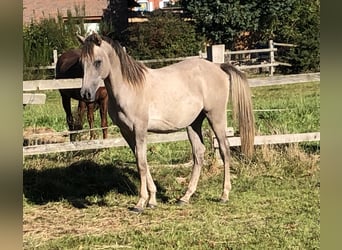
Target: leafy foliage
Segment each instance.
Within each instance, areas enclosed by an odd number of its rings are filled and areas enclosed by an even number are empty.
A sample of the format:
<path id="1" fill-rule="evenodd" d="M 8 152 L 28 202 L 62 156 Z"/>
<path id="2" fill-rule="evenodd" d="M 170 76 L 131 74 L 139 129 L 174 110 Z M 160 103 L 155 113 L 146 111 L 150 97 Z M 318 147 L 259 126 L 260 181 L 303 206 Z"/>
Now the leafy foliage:
<path id="1" fill-rule="evenodd" d="M 76 31 L 85 34 L 83 22 L 83 19 L 79 17 L 74 17 L 69 9 L 68 12 L 68 18 L 64 23 L 62 16 L 59 14 L 57 18 L 45 18 L 39 22 L 32 20 L 30 24 L 23 27 L 23 41 L 24 63 L 24 69 L 28 67 L 36 67 L 50 65 L 53 60 L 53 50 L 56 49 L 60 53 L 61 53 L 68 49 L 78 47 L 79 43 L 75 35 Z M 76 14 L 80 16 L 80 10 L 76 8 Z M 24 74 L 24 78 L 30 77 Z"/>
<path id="2" fill-rule="evenodd" d="M 307 0 L 302 1 L 298 0 L 247 0 L 243 1 L 233 0 L 226 1 L 214 0 L 203 0 L 199 1 L 189 0 L 184 0 L 180 2 L 190 16 L 194 21 L 197 31 L 204 34 L 208 42 L 212 44 L 224 43 L 228 49 L 233 49 L 242 40 L 245 47 L 254 48 L 267 44 L 268 40 L 272 39 L 278 42 L 292 43 L 297 45 L 296 48 L 279 51 L 279 56 L 284 58 L 288 62 L 294 66 L 290 68 L 284 68 L 283 72 L 290 73 L 295 73 L 311 71 L 319 71 L 320 22 L 320 1 L 316 0 L 315 1 Z"/>
<path id="3" fill-rule="evenodd" d="M 238 45 L 244 48 L 255 48 L 266 47 L 268 40 L 272 39 L 277 42 L 292 43 L 298 46 L 294 48 L 278 48 L 277 57 L 282 61 L 291 63 L 293 67 L 277 67 L 283 73 L 293 73 L 312 72 L 320 70 L 320 15 L 320 1 L 301 0 L 246 0 L 242 1 L 234 0 L 203 0 L 199 1 L 189 0 L 182 0 L 181 5 L 186 11 L 187 21 L 184 21 L 184 16 L 155 10 L 148 18 L 148 22 L 130 24 L 129 28 L 123 32 L 119 31 L 111 18 L 104 18 L 100 26 L 101 33 L 121 42 L 132 56 L 138 59 L 154 59 L 196 55 L 205 41 L 210 44 L 224 43 L 228 49 L 234 50 Z M 81 34 L 84 34 L 83 20 L 79 16 L 84 16 L 84 6 L 81 10 L 76 8 L 76 17 L 71 16 L 71 11 L 68 12 L 68 19 L 65 23 L 60 15 L 57 19 L 47 18 L 38 23 L 33 20 L 30 24 L 24 27 L 24 68 L 51 64 L 54 48 L 61 54 L 64 50 L 79 46 L 74 33 L 81 28 Z M 126 1 L 111 1 L 112 4 L 118 4 Z M 28 76 L 26 71 L 24 78 L 34 77 Z"/>
<path id="4" fill-rule="evenodd" d="M 134 24 L 129 27 L 129 38 L 126 45 L 129 53 L 134 57 L 138 59 L 149 59 L 168 58 L 193 55 L 196 55 L 200 49 L 201 43 L 201 38 L 197 36 L 194 27 L 189 23 L 184 21 L 178 16 L 173 14 L 160 11 L 154 11 L 148 19 L 148 22 Z"/>
<path id="5" fill-rule="evenodd" d="M 209 0 L 199 1 L 192 0 L 188 1 L 182 1 L 183 7 L 189 12 L 195 23 L 198 32 L 205 34 L 207 39 L 210 44 L 217 43 L 224 43 L 229 49 L 241 31 L 256 30 L 257 26 L 255 20 L 258 16 L 258 12 L 254 12 L 255 6 L 256 5 L 255 1 L 229 1 Z"/>
<path id="6" fill-rule="evenodd" d="M 290 68 L 281 68 L 283 73 L 296 73 L 312 71 L 319 71 L 320 67 L 319 63 L 320 61 L 320 2 L 317 0 L 313 1 L 309 0 L 299 1 L 301 0 L 288 0 L 284 1 L 266 0 L 258 0 L 258 7 L 260 12 L 259 25 L 258 29 L 251 36 L 254 43 L 260 42 L 265 43 L 270 39 L 282 42 L 294 44 L 298 46 L 290 49 L 286 48 L 279 48 L 277 55 L 294 66 Z"/>
<path id="7" fill-rule="evenodd" d="M 190 0 L 181 0 L 182 5 L 189 13 L 194 20 L 198 32 L 205 34 L 209 44 L 225 43 L 226 47 L 231 48 L 234 41 L 242 31 L 256 30 L 258 26 L 256 21 L 260 12 L 255 11 L 256 7 L 256 1 L 231 1 L 209 0 L 200 1 Z"/>

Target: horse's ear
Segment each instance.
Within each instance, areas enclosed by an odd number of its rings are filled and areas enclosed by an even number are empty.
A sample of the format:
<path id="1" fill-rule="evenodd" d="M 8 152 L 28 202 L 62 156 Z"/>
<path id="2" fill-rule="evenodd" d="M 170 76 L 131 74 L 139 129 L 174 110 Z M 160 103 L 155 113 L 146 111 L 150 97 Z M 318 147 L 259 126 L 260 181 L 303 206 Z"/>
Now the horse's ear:
<path id="1" fill-rule="evenodd" d="M 102 40 L 101 36 L 97 33 L 93 32 L 92 37 L 93 35 L 93 40 L 96 45 L 99 46 L 101 45 Z"/>
<path id="2" fill-rule="evenodd" d="M 85 38 L 82 36 L 78 34 L 76 34 L 77 37 L 79 42 L 82 44 L 84 44 Z"/>

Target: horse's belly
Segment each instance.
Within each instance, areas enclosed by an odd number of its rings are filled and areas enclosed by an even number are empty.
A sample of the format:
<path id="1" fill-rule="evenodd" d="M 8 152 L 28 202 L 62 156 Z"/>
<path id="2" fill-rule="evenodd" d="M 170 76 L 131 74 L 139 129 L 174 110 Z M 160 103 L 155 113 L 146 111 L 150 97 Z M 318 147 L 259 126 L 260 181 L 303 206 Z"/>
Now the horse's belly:
<path id="1" fill-rule="evenodd" d="M 176 131 L 182 128 L 182 127 L 179 126 L 179 124 L 175 124 L 169 121 L 156 118 L 152 118 L 154 117 L 150 118 L 148 126 L 148 130 L 149 132 L 162 133 L 167 133 Z"/>
<path id="2" fill-rule="evenodd" d="M 160 133 L 169 133 L 178 131 L 184 128 L 185 128 L 191 124 L 191 122 L 182 122 L 184 123 L 176 122 L 171 122 L 173 121 L 155 119 L 151 118 L 149 122 L 148 129 L 149 132 Z"/>
<path id="3" fill-rule="evenodd" d="M 148 127 L 148 131 L 153 132 L 165 133 L 172 132 L 182 129 L 188 126 L 195 120 L 198 115 L 200 111 L 201 110 L 194 110 L 190 112 L 189 111 L 187 112 L 183 110 L 179 109 L 176 109 L 169 113 L 166 112 L 162 114 L 156 115 L 151 114 L 149 118 Z"/>
<path id="4" fill-rule="evenodd" d="M 150 105 L 149 109 L 148 130 L 152 132 L 171 132 L 179 130 L 188 126 L 195 120 L 203 108 L 203 104 L 200 98 L 195 98 L 188 95 L 188 98 L 176 98 L 171 95 L 164 95 L 164 99 L 158 101 Z"/>

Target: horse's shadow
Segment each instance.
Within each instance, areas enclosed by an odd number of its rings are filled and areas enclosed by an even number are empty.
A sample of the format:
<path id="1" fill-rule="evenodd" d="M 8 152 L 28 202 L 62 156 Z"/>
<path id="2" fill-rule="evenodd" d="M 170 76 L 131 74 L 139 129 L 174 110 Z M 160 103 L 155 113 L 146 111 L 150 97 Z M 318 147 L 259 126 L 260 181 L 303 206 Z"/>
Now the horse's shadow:
<path id="1" fill-rule="evenodd" d="M 77 162 L 65 167 L 51 168 L 42 170 L 30 169 L 23 171 L 23 189 L 24 195 L 28 202 L 41 205 L 51 202 L 66 200 L 75 207 L 80 208 L 84 208 L 95 203 L 88 200 L 87 197 L 96 196 L 104 197 L 108 192 L 115 192 L 129 196 L 138 194 L 137 188 L 139 184 L 139 177 L 137 171 L 131 167 L 127 166 L 116 166 L 116 163 L 108 165 L 99 165 L 92 161 L 87 160 Z M 156 183 L 158 190 L 158 198 L 167 202 L 168 198 L 164 196 L 165 190 Z M 102 198 L 98 200 L 97 205 L 106 205 Z"/>

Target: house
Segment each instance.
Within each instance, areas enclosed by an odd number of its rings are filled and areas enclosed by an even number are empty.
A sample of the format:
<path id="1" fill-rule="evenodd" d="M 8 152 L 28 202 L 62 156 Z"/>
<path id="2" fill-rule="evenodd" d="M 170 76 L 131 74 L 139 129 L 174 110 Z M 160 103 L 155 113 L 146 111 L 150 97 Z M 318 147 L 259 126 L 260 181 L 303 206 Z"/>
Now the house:
<path id="1" fill-rule="evenodd" d="M 168 6 L 168 4 L 171 4 L 175 2 L 176 1 L 168 0 L 137 0 L 136 2 L 140 4 L 140 7 L 137 7 L 133 8 L 133 11 L 141 11 L 139 12 L 148 11 L 152 11 L 154 10 L 163 8 Z"/>
<path id="2" fill-rule="evenodd" d="M 23 21 L 24 25 L 28 24 L 32 21 L 38 22 L 44 18 L 55 18 L 60 14 L 66 21 L 68 9 L 74 15 L 76 16 L 76 9 L 80 10 L 80 16 L 84 11 L 84 20 L 86 24 L 86 30 L 90 31 L 98 28 L 98 24 L 101 20 L 104 12 L 107 8 L 109 4 L 110 0 L 56 0 L 52 1 L 36 0 L 23 0 Z M 128 0 L 128 5 L 132 7 L 132 11 L 140 12 L 147 11 L 153 11 L 153 10 L 166 7 L 170 3 L 174 3 L 174 0 Z"/>
<path id="3" fill-rule="evenodd" d="M 89 33 L 89 31 L 98 29 L 98 23 L 100 22 L 103 15 L 103 11 L 107 8 L 108 4 L 108 0 L 56 0 L 52 1 L 36 0 L 23 0 L 23 24 L 26 25 L 32 22 L 30 21 L 38 22 L 42 19 L 47 18 L 56 18 L 60 14 L 63 19 L 67 20 L 67 12 L 71 11 L 72 15 L 76 16 L 76 10 L 79 12 L 78 15 L 83 16 L 84 14 L 85 28 Z"/>

